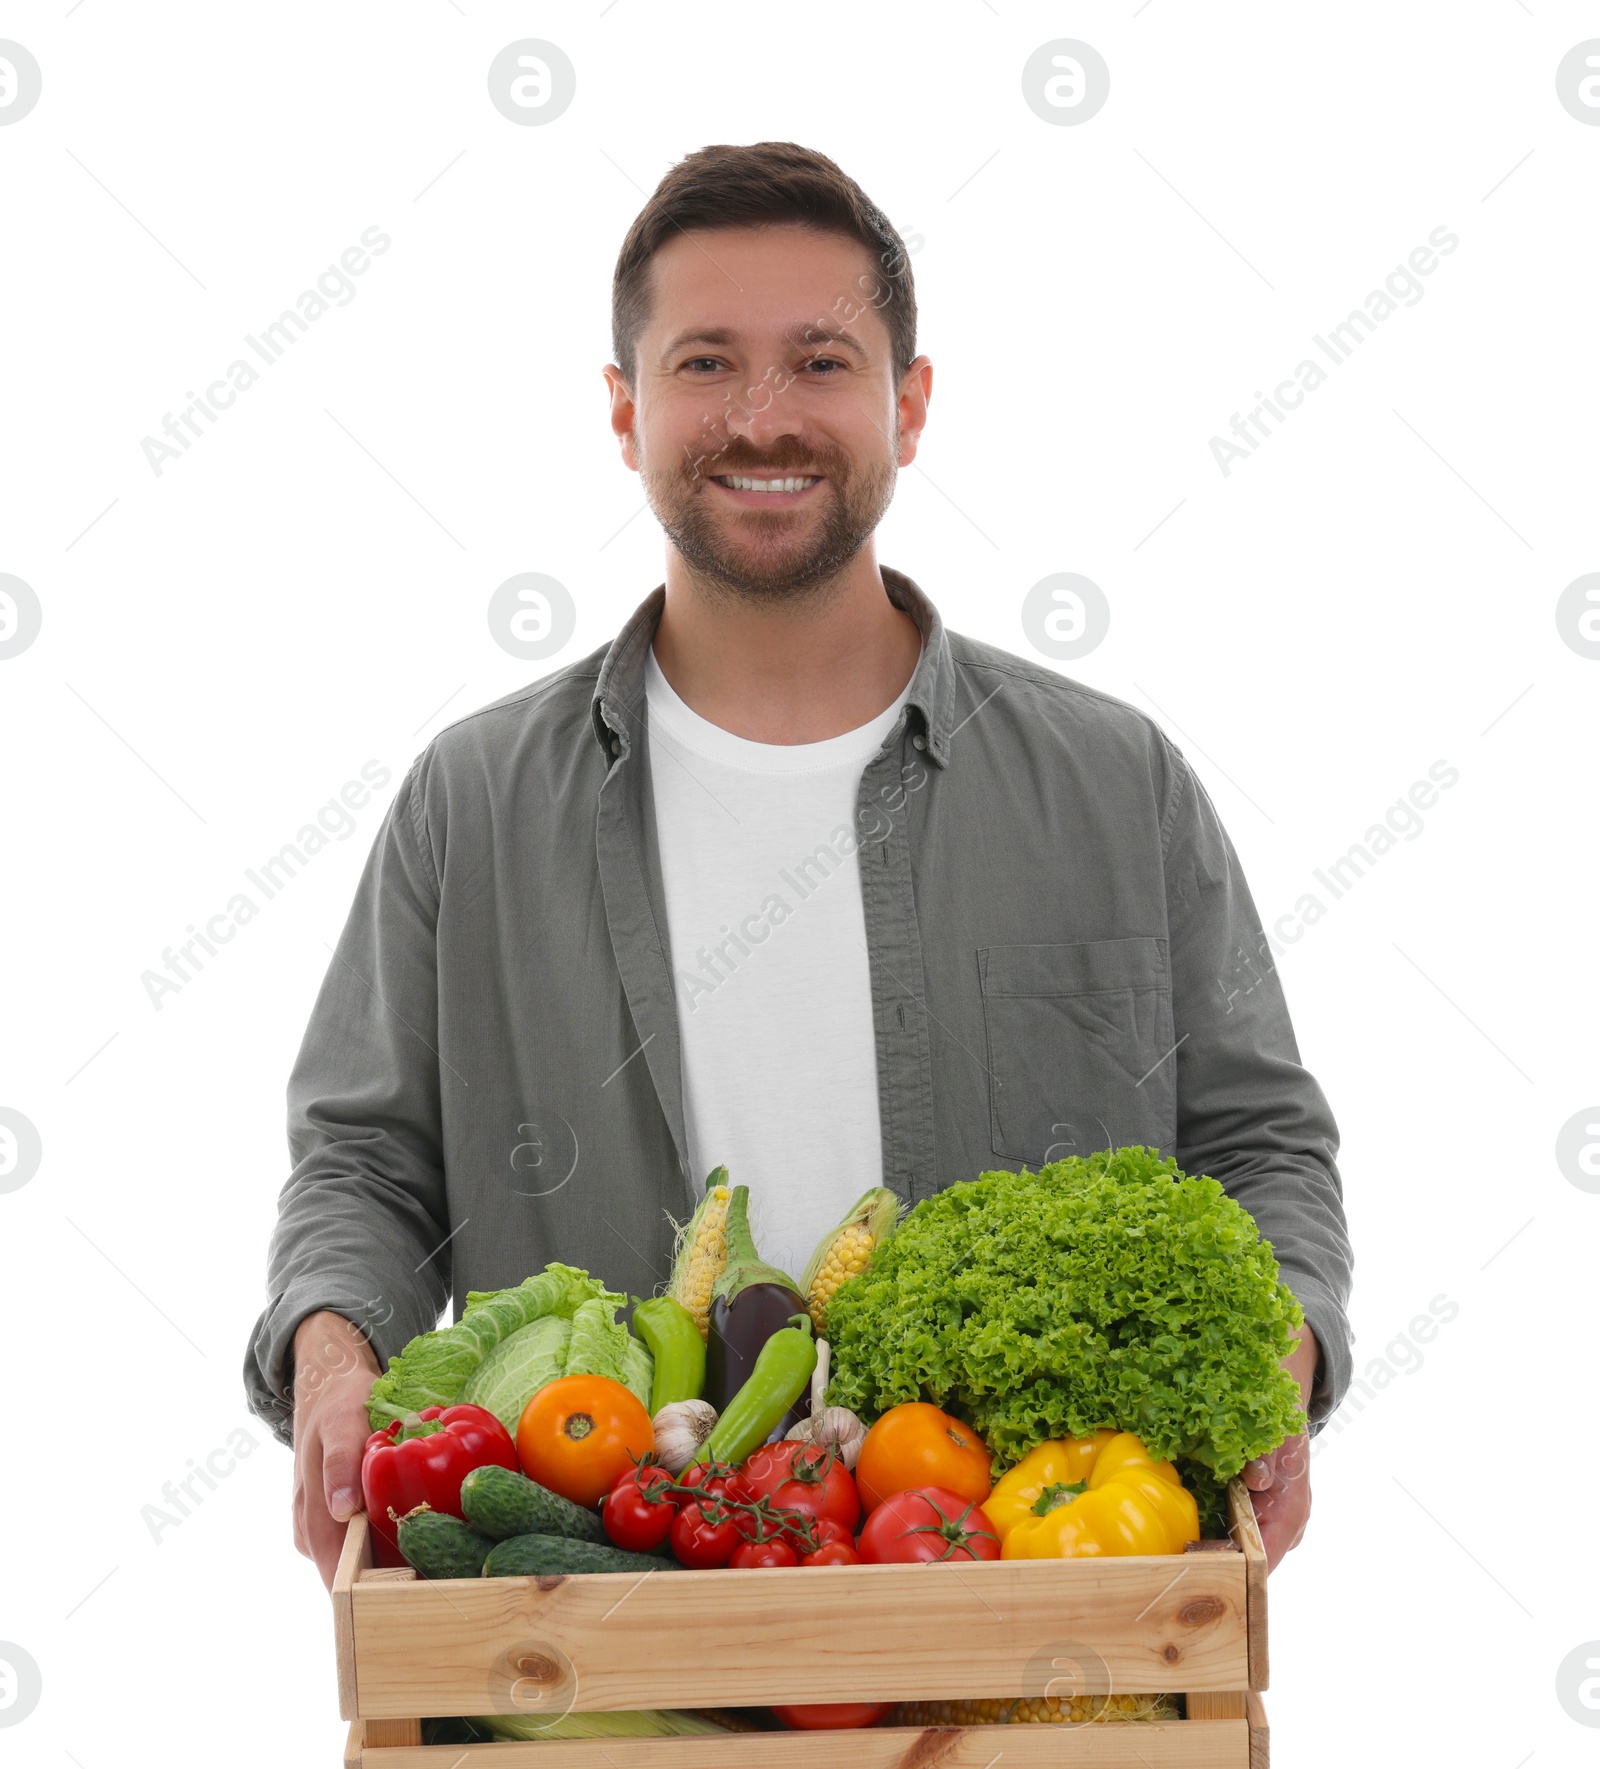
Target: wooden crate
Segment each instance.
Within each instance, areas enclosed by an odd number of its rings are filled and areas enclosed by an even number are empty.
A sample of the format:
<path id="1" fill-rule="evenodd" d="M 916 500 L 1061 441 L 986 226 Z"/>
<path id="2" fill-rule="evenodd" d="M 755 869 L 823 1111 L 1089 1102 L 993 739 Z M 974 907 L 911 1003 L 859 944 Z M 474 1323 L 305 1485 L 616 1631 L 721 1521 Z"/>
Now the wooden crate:
<path id="1" fill-rule="evenodd" d="M 1247 1490 L 1235 1480 L 1229 1495 L 1235 1551 L 1101 1559 L 420 1581 L 407 1569 L 374 1569 L 365 1516 L 351 1519 L 333 1591 L 341 1714 L 351 1722 L 345 1769 L 815 1769 L 819 1760 L 860 1769 L 988 1769 L 1002 1749 L 1006 1769 L 1048 1764 L 1121 1769 L 1267 1769 L 1267 1724 L 1258 1693 L 1267 1686 L 1266 1565 Z M 1182 1692 L 1187 1716 L 1174 1722 L 907 1728 L 423 1747 L 422 1718 L 490 1713 L 761 1706 L 776 1702 L 974 1698 L 1046 1693 L 1052 1681 L 1058 1691 Z"/>

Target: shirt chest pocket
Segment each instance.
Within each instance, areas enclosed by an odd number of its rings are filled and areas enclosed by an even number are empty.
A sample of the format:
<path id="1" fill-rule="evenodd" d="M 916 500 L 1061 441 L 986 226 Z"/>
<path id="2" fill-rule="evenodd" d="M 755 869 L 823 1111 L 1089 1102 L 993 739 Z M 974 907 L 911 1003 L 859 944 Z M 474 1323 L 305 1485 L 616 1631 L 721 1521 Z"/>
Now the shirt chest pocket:
<path id="1" fill-rule="evenodd" d="M 986 1031 L 993 1153 L 1034 1165 L 1103 1148 L 1142 1143 L 1170 1154 L 1176 1137 L 1175 1053 L 1167 941 L 1154 936 L 1088 942 L 988 947 L 978 952 Z"/>

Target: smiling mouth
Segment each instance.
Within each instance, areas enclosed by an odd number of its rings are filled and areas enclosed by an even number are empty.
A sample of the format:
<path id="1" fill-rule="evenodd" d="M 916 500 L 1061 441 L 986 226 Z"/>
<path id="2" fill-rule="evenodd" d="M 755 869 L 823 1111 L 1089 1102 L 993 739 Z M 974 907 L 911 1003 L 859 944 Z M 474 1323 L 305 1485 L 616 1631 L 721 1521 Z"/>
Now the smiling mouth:
<path id="1" fill-rule="evenodd" d="M 716 482 L 727 489 L 769 495 L 793 494 L 805 491 L 820 481 L 821 476 L 793 475 L 778 477 L 762 478 L 744 474 L 713 475 Z"/>

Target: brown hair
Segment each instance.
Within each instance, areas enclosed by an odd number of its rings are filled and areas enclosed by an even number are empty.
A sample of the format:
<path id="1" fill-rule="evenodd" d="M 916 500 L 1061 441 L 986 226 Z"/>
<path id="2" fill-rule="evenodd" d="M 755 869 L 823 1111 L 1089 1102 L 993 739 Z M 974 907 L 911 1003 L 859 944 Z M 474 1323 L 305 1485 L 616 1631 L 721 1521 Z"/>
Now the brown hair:
<path id="1" fill-rule="evenodd" d="M 747 145 L 711 145 L 687 156 L 668 172 L 629 230 L 618 257 L 613 283 L 612 344 L 614 359 L 628 387 L 636 387 L 636 341 L 650 318 L 652 302 L 651 259 L 660 246 L 683 230 L 790 224 L 856 239 L 870 251 L 880 270 L 863 276 L 845 298 L 878 310 L 889 334 L 895 380 L 903 376 L 916 356 L 916 300 L 908 253 L 900 234 L 854 180 L 825 155 L 792 142 L 761 142 Z M 816 316 L 824 323 L 842 315 Z"/>

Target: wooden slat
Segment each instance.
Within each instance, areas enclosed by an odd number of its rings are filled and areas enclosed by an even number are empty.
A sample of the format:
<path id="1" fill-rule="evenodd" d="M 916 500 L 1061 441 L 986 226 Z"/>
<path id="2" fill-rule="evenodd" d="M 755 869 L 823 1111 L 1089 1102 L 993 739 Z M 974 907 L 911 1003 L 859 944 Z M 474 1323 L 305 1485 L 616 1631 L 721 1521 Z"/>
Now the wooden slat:
<path id="1" fill-rule="evenodd" d="M 1260 1692 L 1269 1686 L 1268 1610 L 1267 1605 L 1268 1571 L 1265 1553 L 1249 1492 L 1242 1480 L 1235 1478 L 1229 1483 L 1228 1496 L 1232 1534 L 1245 1555 L 1246 1590 L 1249 1642 L 1249 1687 Z"/>
<path id="2" fill-rule="evenodd" d="M 416 1719 L 389 1718 L 366 1720 L 363 1765 L 373 1761 L 367 1753 L 376 1748 L 421 1746 L 421 1721 Z"/>
<path id="3" fill-rule="evenodd" d="M 1243 1690 L 1249 1675 L 1245 1558 L 1231 1554 L 924 1565 L 623 1574 L 356 1584 L 350 1593 L 359 1666 L 359 1712 L 364 1718 L 670 1707 L 765 1705 L 772 1702 L 1003 1697 L 1069 1687 L 1141 1692 Z"/>
<path id="4" fill-rule="evenodd" d="M 409 1566 L 401 1567 L 370 1567 L 363 1570 L 358 1577 L 359 1583 L 407 1583 L 414 1582 L 418 1576 L 415 1570 Z"/>
<path id="5" fill-rule="evenodd" d="M 1250 1735 L 1245 1720 L 1158 1723 L 1113 1723 L 1072 1727 L 1043 1724 L 947 1729 L 883 1728 L 845 1732 L 745 1733 L 681 1738 L 422 1747 L 367 1751 L 362 1769 L 616 1769 L 623 1763 L 630 1769 L 818 1769 L 819 1763 L 848 1769 L 992 1769 L 997 1760 L 1007 1769 L 1256 1769 L 1249 1761 Z"/>
<path id="6" fill-rule="evenodd" d="M 348 1523 L 331 1593 L 335 1633 L 337 1684 L 341 1717 L 351 1721 L 358 1716 L 356 1652 L 352 1605 L 352 1590 L 359 1578 L 372 1564 L 371 1542 L 367 1518 L 364 1513 L 356 1513 Z"/>
<path id="7" fill-rule="evenodd" d="M 1252 1690 L 1247 1694 L 1247 1715 L 1249 1730 L 1249 1769 L 1269 1769 L 1269 1731 L 1266 1713 L 1259 1694 Z"/>
<path id="8" fill-rule="evenodd" d="M 364 1722 L 358 1719 L 352 1721 L 349 1725 L 343 1760 L 343 1769 L 362 1769 L 362 1754 L 364 1743 Z"/>
<path id="9" fill-rule="evenodd" d="M 1195 1691 L 1186 1693 L 1186 1716 L 1193 1720 L 1245 1719 L 1247 1711 L 1245 1690 L 1232 1691 Z"/>

